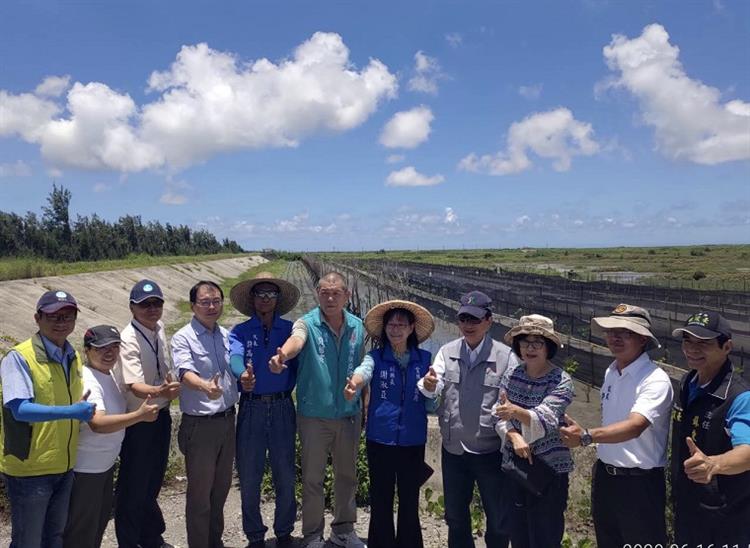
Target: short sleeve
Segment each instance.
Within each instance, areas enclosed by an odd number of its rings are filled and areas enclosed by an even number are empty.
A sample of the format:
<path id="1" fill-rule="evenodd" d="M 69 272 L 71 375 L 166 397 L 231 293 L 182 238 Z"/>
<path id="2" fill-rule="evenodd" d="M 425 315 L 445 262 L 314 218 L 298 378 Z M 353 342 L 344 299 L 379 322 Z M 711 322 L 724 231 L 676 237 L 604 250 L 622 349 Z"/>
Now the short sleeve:
<path id="1" fill-rule="evenodd" d="M 34 399 L 34 394 L 33 385 L 30 372 L 28 365 L 22 356 L 17 351 L 11 350 L 0 363 L 0 384 L 2 384 L 3 401 L 3 405 L 16 399 Z"/>
<path id="2" fill-rule="evenodd" d="M 730 432 L 732 446 L 735 447 L 739 445 L 750 445 L 750 391 L 746 391 L 735 398 L 727 414 L 727 426 Z"/>
<path id="3" fill-rule="evenodd" d="M 638 388 L 635 401 L 631 409 L 631 413 L 638 413 L 647 419 L 652 425 L 666 415 L 670 414 L 673 393 L 671 383 L 668 377 L 664 374 L 664 378 L 649 378 Z"/>
<path id="4" fill-rule="evenodd" d="M 122 379 L 125 385 L 131 385 L 135 383 L 144 383 L 145 380 L 141 363 L 141 352 L 140 347 L 134 337 L 123 337 L 120 347 L 120 360 Z"/>
<path id="5" fill-rule="evenodd" d="M 96 404 L 96 411 L 106 411 L 106 407 L 102 388 L 100 384 L 93 373 L 85 370 L 83 378 L 84 388 L 83 393 L 90 389 L 90 393 L 87 400 L 90 403 Z"/>

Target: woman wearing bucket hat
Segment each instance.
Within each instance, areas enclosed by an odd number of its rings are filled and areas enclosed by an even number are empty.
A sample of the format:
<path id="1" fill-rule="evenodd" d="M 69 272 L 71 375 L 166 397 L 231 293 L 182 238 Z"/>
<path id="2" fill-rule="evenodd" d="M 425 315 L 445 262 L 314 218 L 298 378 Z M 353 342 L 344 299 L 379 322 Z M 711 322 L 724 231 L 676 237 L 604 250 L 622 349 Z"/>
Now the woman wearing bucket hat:
<path id="1" fill-rule="evenodd" d="M 429 338 L 434 329 L 434 318 L 426 309 L 410 301 L 392 300 L 377 305 L 370 310 L 364 320 L 365 328 L 376 343 L 376 348 L 369 352 L 347 383 L 344 393 L 345 398 L 352 400 L 365 385 L 371 385 L 371 390 L 366 429 L 368 464 L 369 462 L 371 512 L 367 544 L 369 548 L 421 548 L 423 544 L 418 511 L 419 489 L 432 471 L 424 462 L 427 426 L 427 406 L 432 403 L 417 389 L 417 383 L 430 369 L 431 353 L 418 348 L 419 344 Z M 393 521 L 394 487 L 398 490 L 398 513 L 396 530 Z"/>
<path id="2" fill-rule="evenodd" d="M 521 317 L 519 323 L 507 332 L 504 338 L 521 360 L 520 364 L 508 368 L 502 377 L 500 398 L 493 411 L 501 419 L 496 426 L 497 433 L 505 439 L 503 450 L 503 460 L 505 467 L 513 458 L 513 454 L 534 466 L 547 468 L 545 484 L 536 486 L 541 495 L 533 494 L 519 484 L 514 484 L 508 502 L 511 506 L 511 545 L 532 548 L 549 548 L 560 545 L 564 530 L 564 516 L 568 495 L 568 475 L 573 469 L 573 463 L 569 449 L 563 445 L 558 432 L 558 428 L 573 397 L 573 383 L 569 375 L 550 361 L 562 345 L 559 335 L 555 333 L 552 320 L 544 316 L 534 314 Z"/>
<path id="3" fill-rule="evenodd" d="M 293 545 L 291 535 L 296 517 L 295 480 L 295 453 L 296 411 L 291 395 L 296 383 L 297 359 L 288 361 L 289 367 L 279 374 L 271 373 L 268 365 L 269 359 L 291 334 L 293 323 L 280 317 L 291 311 L 297 303 L 300 293 L 296 286 L 267 272 L 260 272 L 253 278 L 240 282 L 230 290 L 230 299 L 235 308 L 251 318 L 233 327 L 229 336 L 230 348 L 230 367 L 242 385 L 236 431 L 237 437 L 236 459 L 241 491 L 243 530 L 252 548 L 262 547 L 267 529 L 260 512 L 260 491 L 267 455 L 270 462 L 275 494 L 276 509 L 273 527 L 279 548 Z"/>

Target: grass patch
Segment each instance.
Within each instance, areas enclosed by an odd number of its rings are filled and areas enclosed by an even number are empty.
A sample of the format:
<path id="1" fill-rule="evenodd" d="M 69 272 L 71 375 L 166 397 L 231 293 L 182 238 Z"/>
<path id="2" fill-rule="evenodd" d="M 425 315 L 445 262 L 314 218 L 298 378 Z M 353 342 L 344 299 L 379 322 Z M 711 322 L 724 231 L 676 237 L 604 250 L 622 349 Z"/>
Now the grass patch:
<path id="1" fill-rule="evenodd" d="M 153 266 L 160 266 L 216 260 L 247 256 L 247 254 L 222 253 L 218 254 L 187 256 L 153 256 L 144 254 L 130 255 L 124 259 L 112 260 L 69 262 L 59 262 L 38 258 L 0 258 L 0 281 L 5 280 L 24 279 L 36 277 L 64 275 Z"/>

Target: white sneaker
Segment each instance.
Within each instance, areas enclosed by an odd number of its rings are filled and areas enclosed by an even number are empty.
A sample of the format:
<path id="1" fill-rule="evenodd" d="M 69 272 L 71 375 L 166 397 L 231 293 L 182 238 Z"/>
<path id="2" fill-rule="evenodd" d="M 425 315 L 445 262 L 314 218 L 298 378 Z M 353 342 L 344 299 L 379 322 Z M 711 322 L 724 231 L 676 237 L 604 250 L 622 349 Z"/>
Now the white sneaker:
<path id="1" fill-rule="evenodd" d="M 324 538 L 320 537 L 315 539 L 314 539 L 309 542 L 306 544 L 304 544 L 304 548 L 324 548 L 325 544 Z"/>
<path id="2" fill-rule="evenodd" d="M 354 531 L 347 533 L 331 533 L 330 540 L 334 545 L 346 548 L 367 548 L 366 544 L 358 537 Z"/>

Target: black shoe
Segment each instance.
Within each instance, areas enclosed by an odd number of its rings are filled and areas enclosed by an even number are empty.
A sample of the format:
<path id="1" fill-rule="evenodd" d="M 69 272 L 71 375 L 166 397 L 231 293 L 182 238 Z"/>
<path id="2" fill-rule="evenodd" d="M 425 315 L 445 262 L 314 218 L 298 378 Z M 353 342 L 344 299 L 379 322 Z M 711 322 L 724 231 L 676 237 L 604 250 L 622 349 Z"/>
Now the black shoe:
<path id="1" fill-rule="evenodd" d="M 279 537 L 277 537 L 276 544 L 276 548 L 291 548 L 293 545 L 293 539 L 290 533 Z"/>

